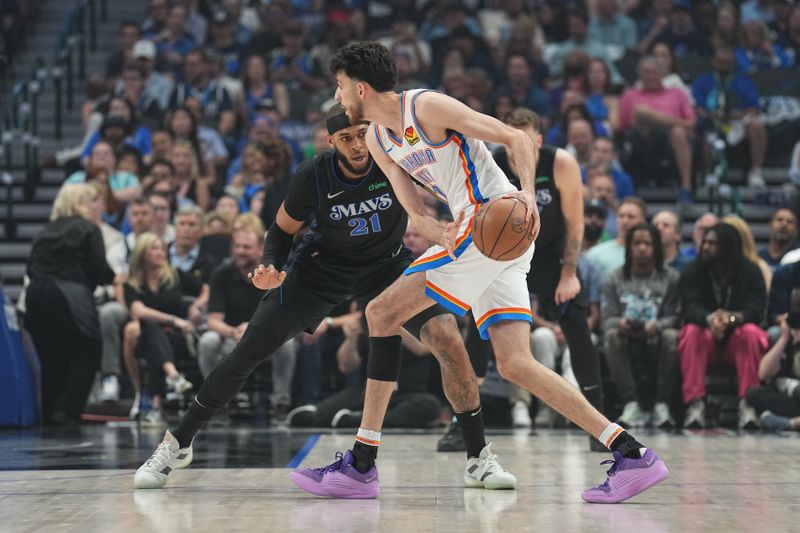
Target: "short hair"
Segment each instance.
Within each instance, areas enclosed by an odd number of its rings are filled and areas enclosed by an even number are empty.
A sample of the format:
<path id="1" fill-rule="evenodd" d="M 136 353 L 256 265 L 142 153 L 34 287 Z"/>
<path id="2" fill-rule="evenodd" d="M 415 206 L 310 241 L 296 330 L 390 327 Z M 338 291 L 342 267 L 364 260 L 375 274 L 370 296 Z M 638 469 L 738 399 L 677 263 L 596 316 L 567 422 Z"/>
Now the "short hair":
<path id="1" fill-rule="evenodd" d="M 205 216 L 205 212 L 201 208 L 196 205 L 192 204 L 187 204 L 179 208 L 174 217 L 176 221 L 180 217 L 190 215 L 196 216 L 201 225 L 203 223 Z"/>
<path id="2" fill-rule="evenodd" d="M 506 124 L 515 127 L 531 126 L 536 132 L 542 132 L 542 122 L 540 116 L 533 111 L 523 107 L 519 107 L 511 111 L 505 119 Z"/>
<path id="3" fill-rule="evenodd" d="M 149 196 L 140 196 L 135 198 L 130 202 L 131 207 L 136 206 L 150 206 L 149 200 Z"/>
<path id="4" fill-rule="evenodd" d="M 213 211 L 206 214 L 203 221 L 203 225 L 207 227 L 210 224 L 215 221 L 223 223 L 225 228 L 224 233 L 230 233 L 231 228 L 231 224 L 229 219 L 217 211 Z"/>
<path id="5" fill-rule="evenodd" d="M 663 209 L 653 214 L 653 221 L 655 217 L 662 213 L 667 213 L 673 216 L 676 222 L 676 227 L 679 231 L 682 225 L 682 220 L 680 214 L 674 210 L 670 209 Z"/>
<path id="6" fill-rule="evenodd" d="M 778 207 L 780 208 L 776 209 L 772 216 L 770 220 L 771 221 L 775 220 L 779 212 L 784 211 L 788 212 L 794 219 L 796 223 L 797 221 L 797 216 L 796 214 L 791 208 L 787 207 Z"/>
<path id="7" fill-rule="evenodd" d="M 603 161 L 595 160 L 591 160 L 586 166 L 587 183 L 592 177 L 592 173 L 596 170 L 600 172 L 604 176 L 608 177 L 613 180 L 612 171 L 611 165 Z M 594 140 L 602 138 L 600 137 Z"/>
<path id="8" fill-rule="evenodd" d="M 391 52 L 384 46 L 376 42 L 365 41 L 352 43 L 345 46 L 338 51 L 331 61 L 330 69 L 332 74 L 343 72 L 350 78 L 369 84 L 373 89 L 379 92 L 388 92 L 393 90 L 397 82 L 397 76 L 396 67 Z"/>
<path id="9" fill-rule="evenodd" d="M 49 220 L 54 221 L 63 218 L 77 216 L 89 219 L 89 212 L 83 204 L 87 199 L 96 197 L 99 193 L 93 186 L 83 183 L 77 183 L 73 184 L 65 184 L 60 188 L 54 201 Z"/>
<path id="10" fill-rule="evenodd" d="M 233 233 L 240 231 L 251 231 L 261 238 L 263 238 L 266 232 L 263 222 L 259 216 L 253 213 L 243 213 L 236 217 L 233 224 Z"/>
<path id="11" fill-rule="evenodd" d="M 645 201 L 641 198 L 634 196 L 629 196 L 622 199 L 618 204 L 617 209 L 621 208 L 624 204 L 632 204 L 636 206 L 641 210 L 643 218 L 647 219 L 647 205 Z"/>
<path id="12" fill-rule="evenodd" d="M 641 70 L 645 63 L 650 62 L 656 65 L 662 75 L 667 75 L 667 70 L 663 62 L 657 57 L 653 55 L 646 55 L 639 60 L 637 67 L 637 74 L 640 75 L 641 74 Z"/>

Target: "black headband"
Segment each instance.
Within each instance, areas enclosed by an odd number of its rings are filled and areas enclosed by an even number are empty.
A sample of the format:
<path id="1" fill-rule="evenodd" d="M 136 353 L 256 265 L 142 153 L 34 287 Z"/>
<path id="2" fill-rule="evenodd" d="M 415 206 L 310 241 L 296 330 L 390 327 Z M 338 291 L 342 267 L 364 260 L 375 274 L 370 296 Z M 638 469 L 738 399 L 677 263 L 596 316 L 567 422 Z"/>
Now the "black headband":
<path id="1" fill-rule="evenodd" d="M 350 122 L 345 112 L 329 117 L 326 122 L 328 134 L 332 135 L 338 131 L 351 126 Z"/>

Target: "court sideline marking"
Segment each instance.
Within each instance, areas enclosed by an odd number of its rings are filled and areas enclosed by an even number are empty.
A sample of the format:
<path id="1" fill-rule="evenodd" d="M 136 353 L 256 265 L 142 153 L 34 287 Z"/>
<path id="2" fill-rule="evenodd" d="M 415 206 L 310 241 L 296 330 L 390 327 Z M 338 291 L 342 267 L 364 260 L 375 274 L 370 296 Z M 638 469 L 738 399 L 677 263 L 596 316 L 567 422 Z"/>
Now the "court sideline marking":
<path id="1" fill-rule="evenodd" d="M 309 437 L 304 445 L 290 461 L 286 466 L 286 468 L 295 468 L 300 465 L 300 464 L 310 452 L 319 440 L 321 436 L 320 434 L 314 434 Z"/>

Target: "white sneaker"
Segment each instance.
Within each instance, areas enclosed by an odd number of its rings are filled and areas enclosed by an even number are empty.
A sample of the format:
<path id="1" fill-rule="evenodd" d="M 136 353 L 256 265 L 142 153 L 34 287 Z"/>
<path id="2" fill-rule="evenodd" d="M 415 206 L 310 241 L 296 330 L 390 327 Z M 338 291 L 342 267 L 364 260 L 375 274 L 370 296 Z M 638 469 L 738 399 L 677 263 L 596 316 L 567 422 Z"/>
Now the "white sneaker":
<path id="1" fill-rule="evenodd" d="M 106 403 L 113 403 L 119 401 L 120 389 L 118 378 L 115 374 L 110 374 L 103 378 L 99 398 L 100 401 Z"/>
<path id="2" fill-rule="evenodd" d="M 753 407 L 748 404 L 746 400 L 742 398 L 739 403 L 739 419 L 738 423 L 739 429 L 758 429 L 758 417 Z"/>
<path id="3" fill-rule="evenodd" d="M 134 488 L 139 489 L 160 489 L 165 485 L 168 474 L 173 470 L 186 467 L 191 463 L 193 456 L 191 443 L 187 448 L 180 448 L 177 440 L 167 431 L 162 442 L 158 446 L 153 454 L 136 472 L 134 476 Z"/>
<path id="4" fill-rule="evenodd" d="M 632 401 L 625 404 L 623 412 L 616 422 L 626 428 L 636 428 L 644 426 L 644 418 L 639 403 L 635 401 Z"/>
<path id="5" fill-rule="evenodd" d="M 792 397 L 800 384 L 800 380 L 788 377 L 779 377 L 774 380 L 774 384 L 777 390 L 787 396 Z"/>
<path id="6" fill-rule="evenodd" d="M 467 487 L 478 487 L 492 490 L 503 489 L 515 489 L 517 482 L 516 477 L 501 466 L 497 460 L 497 456 L 491 453 L 491 443 L 488 443 L 480 453 L 478 458 L 472 457 L 468 459 L 464 476 L 464 482 Z"/>
<path id="7" fill-rule="evenodd" d="M 748 178 L 748 185 L 753 188 L 760 189 L 766 188 L 766 183 L 763 177 L 761 168 L 757 167 L 753 167 L 748 173 L 747 180 Z"/>
<path id="8" fill-rule="evenodd" d="M 695 400 L 687 409 L 684 421 L 684 428 L 691 429 L 701 429 L 705 427 L 705 404 L 703 400 Z"/>
<path id="9" fill-rule="evenodd" d="M 522 401 L 518 401 L 513 404 L 511 412 L 513 427 L 520 428 L 528 428 L 532 426 L 532 422 L 529 411 L 529 407 Z"/>
<path id="10" fill-rule="evenodd" d="M 140 392 L 135 392 L 135 394 L 128 417 L 132 420 L 136 419 L 139 416 L 140 412 L 141 396 Z"/>
<path id="11" fill-rule="evenodd" d="M 166 425 L 166 421 L 160 408 L 153 408 L 143 416 L 140 422 L 141 425 L 147 427 L 161 427 Z"/>
<path id="12" fill-rule="evenodd" d="M 166 380 L 168 386 L 175 392 L 181 394 L 193 388 L 193 384 L 186 379 L 183 374 L 179 374 L 174 377 L 167 377 Z"/>
<path id="13" fill-rule="evenodd" d="M 652 418 L 652 424 L 655 428 L 664 429 L 671 428 L 675 426 L 674 420 L 671 415 L 669 408 L 666 403 L 660 402 L 654 405 L 653 417 Z"/>

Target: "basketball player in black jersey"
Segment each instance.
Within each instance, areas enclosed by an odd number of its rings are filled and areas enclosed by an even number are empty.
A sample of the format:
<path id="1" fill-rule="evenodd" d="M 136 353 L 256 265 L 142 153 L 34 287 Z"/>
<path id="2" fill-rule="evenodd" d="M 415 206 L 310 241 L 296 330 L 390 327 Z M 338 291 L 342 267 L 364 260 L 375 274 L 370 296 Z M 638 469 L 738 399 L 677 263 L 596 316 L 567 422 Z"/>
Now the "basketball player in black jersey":
<path id="1" fill-rule="evenodd" d="M 352 299 L 371 300 L 398 278 L 413 260 L 412 253 L 402 245 L 408 219 L 387 179 L 372 160 L 365 142 L 368 122 L 351 125 L 342 107 L 337 105 L 328 113 L 327 126 L 335 151 L 319 155 L 299 167 L 289 186 L 287 195 L 266 238 L 262 263 L 250 277 L 257 287 L 267 290 L 236 349 L 211 372 L 178 426 L 167 433 L 153 455 L 135 472 L 134 483 L 135 488 L 162 488 L 171 470 L 188 466 L 192 458 L 191 441 L 201 426 L 238 393 L 251 373 L 285 342 L 303 331 L 313 331 L 336 306 Z M 457 413 L 479 414 L 480 406 L 476 380 L 454 318 L 444 307 L 435 307 L 412 318 L 404 327 L 435 354 L 443 368 L 443 383 L 446 394 Z M 498 464 L 493 454 L 466 475 L 481 472 L 481 486 L 488 488 L 515 488 L 517 479 Z M 368 378 L 396 382 L 400 362 L 375 357 L 367 362 Z M 470 416 L 468 466 L 475 463 L 482 449 L 486 447 L 481 416 Z M 315 220 L 292 259 L 287 263 L 293 238 L 312 214 Z"/>
<path id="2" fill-rule="evenodd" d="M 507 116 L 506 123 L 525 132 L 539 149 L 536 167 L 536 196 L 542 227 L 536 242 L 536 249 L 527 281 L 529 292 L 538 298 L 540 315 L 547 320 L 559 323 L 570 350 L 573 371 L 585 397 L 599 412 L 603 411 L 597 352 L 592 342 L 587 320 L 588 306 L 588 293 L 582 291 L 578 263 L 584 231 L 583 202 L 580 168 L 574 157 L 564 150 L 542 144 L 540 119 L 534 112 L 519 107 Z M 478 379 L 485 375 L 490 347 L 489 342 L 481 341 L 474 325 L 468 335 L 467 344 Z M 512 183 L 519 186 L 514 166 L 504 150 L 494 156 Z M 604 446 L 594 437 L 590 437 L 590 448 L 595 451 L 606 451 Z"/>

